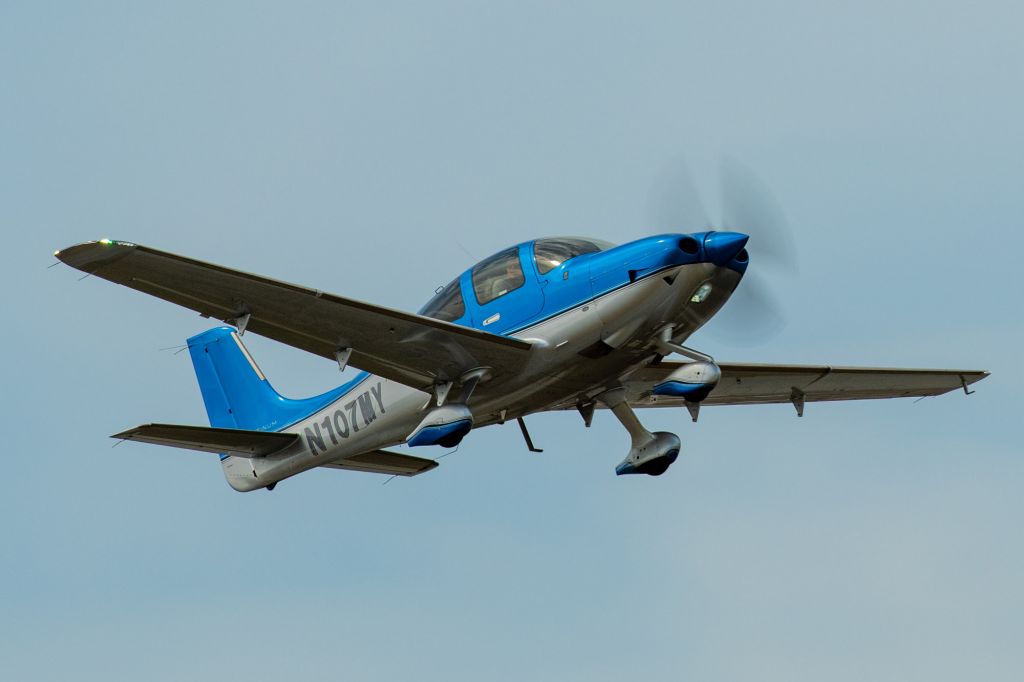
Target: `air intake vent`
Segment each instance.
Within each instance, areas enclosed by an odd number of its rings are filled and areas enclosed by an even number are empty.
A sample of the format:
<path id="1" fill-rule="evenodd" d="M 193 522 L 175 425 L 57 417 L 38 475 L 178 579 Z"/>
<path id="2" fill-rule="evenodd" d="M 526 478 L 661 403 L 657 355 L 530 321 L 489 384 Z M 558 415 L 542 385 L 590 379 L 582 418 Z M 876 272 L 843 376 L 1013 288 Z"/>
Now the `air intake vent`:
<path id="1" fill-rule="evenodd" d="M 700 243 L 693 237 L 688 236 L 680 239 L 679 246 L 680 250 L 689 255 L 695 255 L 699 253 L 700 247 Z"/>

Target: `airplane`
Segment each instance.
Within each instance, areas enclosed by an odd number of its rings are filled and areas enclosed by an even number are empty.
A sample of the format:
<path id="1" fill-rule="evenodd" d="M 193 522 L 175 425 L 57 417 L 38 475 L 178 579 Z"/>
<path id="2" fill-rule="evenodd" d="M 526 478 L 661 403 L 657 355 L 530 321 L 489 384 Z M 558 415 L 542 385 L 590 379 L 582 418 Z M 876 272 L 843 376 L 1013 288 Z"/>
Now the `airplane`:
<path id="1" fill-rule="evenodd" d="M 588 428 L 598 407 L 610 410 L 630 436 L 630 448 L 614 473 L 660 476 L 678 459 L 682 443 L 676 434 L 646 430 L 635 413 L 640 408 L 684 408 L 695 423 L 702 406 L 791 403 L 800 417 L 807 402 L 933 396 L 968 387 L 989 375 L 984 371 L 725 363 L 683 344 L 728 302 L 750 265 L 747 233 L 712 230 L 695 233 L 664 233 L 617 245 L 583 237 L 551 237 L 522 242 L 482 260 L 439 289 L 418 313 L 412 314 L 110 238 L 81 243 L 54 253 L 70 267 L 186 307 L 224 323 L 186 340 L 211 426 L 151 423 L 114 434 L 112 438 L 218 453 L 226 480 L 235 491 L 272 490 L 282 480 L 319 466 L 412 477 L 437 467 L 437 460 L 385 450 L 395 445 L 455 447 L 475 428 L 516 420 L 529 450 L 537 452 L 523 417 L 545 411 L 578 411 Z M 276 392 L 241 341 L 247 330 L 362 371 L 350 381 L 313 398 L 289 399 Z"/>

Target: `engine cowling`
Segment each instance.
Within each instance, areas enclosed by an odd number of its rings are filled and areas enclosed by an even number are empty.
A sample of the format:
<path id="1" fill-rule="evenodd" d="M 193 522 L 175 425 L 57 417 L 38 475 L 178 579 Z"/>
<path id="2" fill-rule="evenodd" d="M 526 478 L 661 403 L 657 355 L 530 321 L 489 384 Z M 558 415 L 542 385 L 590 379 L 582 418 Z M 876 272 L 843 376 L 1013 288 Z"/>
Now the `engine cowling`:
<path id="1" fill-rule="evenodd" d="M 684 365 L 675 370 L 663 381 L 653 387 L 652 394 L 659 395 L 681 397 L 692 403 L 698 403 L 705 399 L 717 385 L 721 376 L 721 370 L 714 362 L 696 361 Z"/>

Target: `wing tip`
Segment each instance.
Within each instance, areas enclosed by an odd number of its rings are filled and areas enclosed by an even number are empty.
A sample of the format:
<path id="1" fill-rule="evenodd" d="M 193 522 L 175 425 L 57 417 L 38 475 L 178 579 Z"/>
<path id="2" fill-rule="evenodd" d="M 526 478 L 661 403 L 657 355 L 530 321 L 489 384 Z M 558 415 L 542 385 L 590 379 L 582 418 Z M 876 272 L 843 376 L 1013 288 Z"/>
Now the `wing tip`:
<path id="1" fill-rule="evenodd" d="M 991 376 L 991 372 L 984 370 L 973 370 L 962 372 L 960 375 L 964 382 L 969 385 L 985 379 Z"/>
<path id="2" fill-rule="evenodd" d="M 137 244 L 125 241 L 102 238 L 102 239 L 79 243 L 65 248 L 54 251 L 53 255 L 62 262 L 77 269 L 89 271 L 90 266 L 97 267 L 122 257 L 132 250 L 137 249 Z"/>

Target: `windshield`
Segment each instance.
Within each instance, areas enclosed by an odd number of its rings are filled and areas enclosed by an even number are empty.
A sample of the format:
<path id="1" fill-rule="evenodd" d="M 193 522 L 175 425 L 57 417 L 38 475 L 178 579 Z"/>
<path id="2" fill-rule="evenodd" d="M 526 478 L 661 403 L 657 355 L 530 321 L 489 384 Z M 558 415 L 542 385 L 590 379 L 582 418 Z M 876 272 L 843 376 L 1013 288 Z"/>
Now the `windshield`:
<path id="1" fill-rule="evenodd" d="M 572 258 L 583 254 L 596 252 L 613 248 L 613 244 L 599 240 L 571 237 L 560 237 L 537 240 L 534 244 L 534 256 L 538 272 L 543 275 Z"/>
<path id="2" fill-rule="evenodd" d="M 428 317 L 444 321 L 453 322 L 464 316 L 465 308 L 458 277 L 444 287 L 420 310 L 419 314 Z"/>

